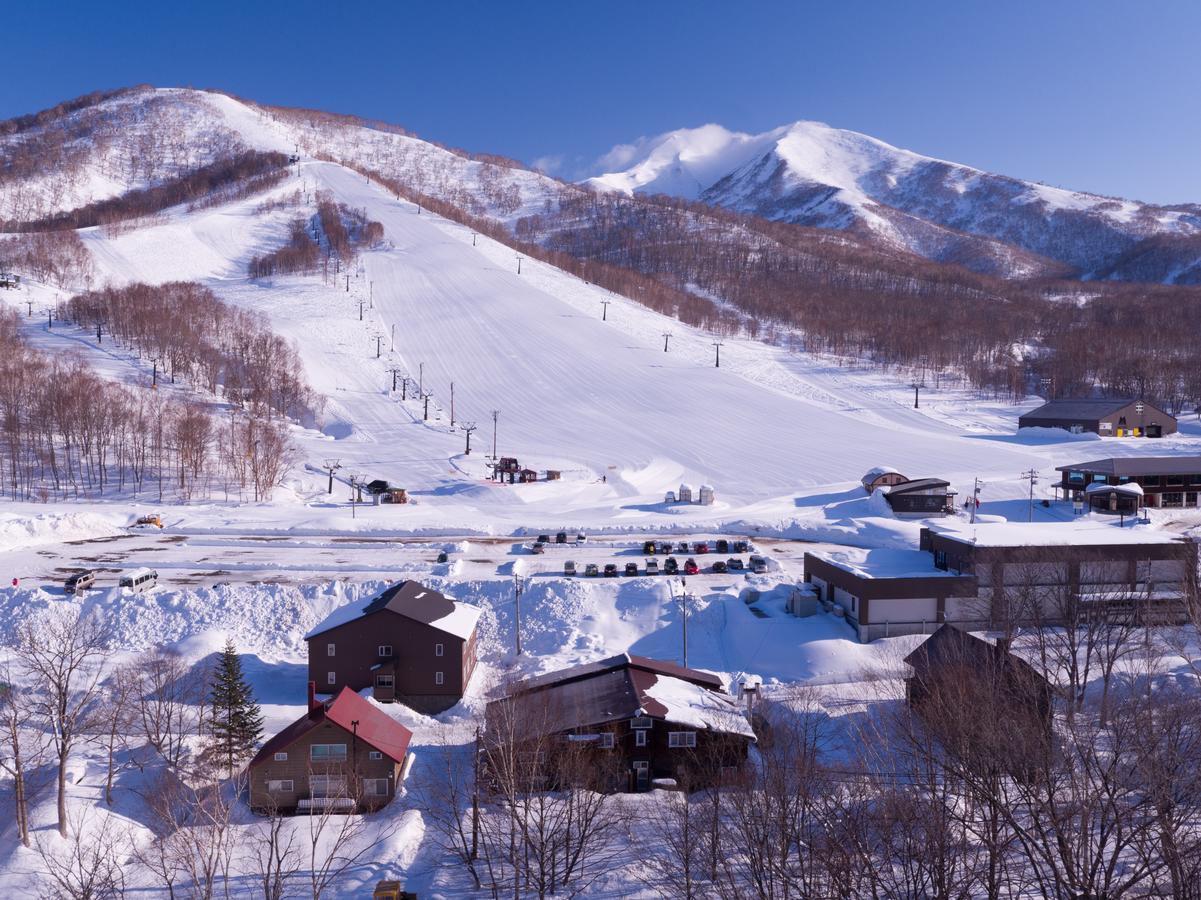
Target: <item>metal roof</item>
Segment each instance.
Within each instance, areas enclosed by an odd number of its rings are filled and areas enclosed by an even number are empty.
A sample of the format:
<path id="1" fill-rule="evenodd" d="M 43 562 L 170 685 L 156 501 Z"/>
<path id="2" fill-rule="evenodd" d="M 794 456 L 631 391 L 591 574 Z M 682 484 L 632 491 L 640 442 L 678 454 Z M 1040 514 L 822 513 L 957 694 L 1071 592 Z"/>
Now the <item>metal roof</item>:
<path id="1" fill-rule="evenodd" d="M 1142 402 L 1148 408 L 1166 415 L 1168 414 L 1150 401 L 1133 398 L 1107 399 L 1062 399 L 1049 401 L 1042 406 L 1020 416 L 1020 420 L 1069 419 L 1073 418 L 1086 419 L 1095 419 L 1103 417 L 1133 403 Z"/>
<path id="2" fill-rule="evenodd" d="M 1117 476 L 1163 475 L 1184 475 L 1201 473 L 1201 455 L 1189 456 L 1127 457 L 1108 458 L 1055 467 L 1059 471 L 1076 471 Z"/>
<path id="3" fill-rule="evenodd" d="M 349 688 L 345 686 L 332 703 L 318 707 L 296 720 L 265 743 L 251 762 L 251 766 L 273 759 L 274 753 L 287 747 L 311 730 L 328 721 L 338 726 L 370 748 L 381 752 L 398 763 L 404 760 L 412 735 L 410 730 Z"/>

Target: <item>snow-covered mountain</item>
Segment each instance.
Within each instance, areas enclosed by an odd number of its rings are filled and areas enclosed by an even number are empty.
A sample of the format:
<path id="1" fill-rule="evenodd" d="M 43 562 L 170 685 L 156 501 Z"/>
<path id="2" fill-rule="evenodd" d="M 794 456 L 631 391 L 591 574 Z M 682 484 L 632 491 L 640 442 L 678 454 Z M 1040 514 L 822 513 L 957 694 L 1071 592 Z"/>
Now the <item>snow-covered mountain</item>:
<path id="1" fill-rule="evenodd" d="M 628 193 L 663 193 L 780 221 L 826 228 L 859 230 L 926 257 L 1019 277 L 1055 274 L 1201 284 L 1201 253 L 1194 238 L 1201 235 L 1201 205 L 1160 206 L 1060 189 L 990 173 L 900 149 L 869 136 L 815 122 L 803 121 L 755 135 L 731 132 L 715 124 L 676 131 L 615 148 L 600 161 L 601 167 L 618 166 L 586 180 L 591 187 Z"/>

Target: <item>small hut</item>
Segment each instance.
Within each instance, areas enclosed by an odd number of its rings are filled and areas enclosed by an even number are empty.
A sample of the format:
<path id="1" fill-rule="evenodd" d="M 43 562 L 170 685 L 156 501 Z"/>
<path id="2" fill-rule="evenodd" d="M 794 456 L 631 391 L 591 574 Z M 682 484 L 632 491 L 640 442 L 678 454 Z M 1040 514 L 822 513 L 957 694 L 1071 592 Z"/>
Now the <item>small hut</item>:
<path id="1" fill-rule="evenodd" d="M 1099 483 L 1089 484 L 1085 491 L 1089 512 L 1098 512 L 1125 515 L 1136 515 L 1143 502 L 1144 494 L 1142 487 L 1133 481 L 1114 485 Z"/>
<path id="2" fill-rule="evenodd" d="M 561 471 L 557 470 L 552 470 L 548 469 L 546 472 L 546 481 L 556 481 L 561 479 Z"/>
<path id="3" fill-rule="evenodd" d="M 407 504 L 409 500 L 406 489 L 394 487 L 389 487 L 387 490 L 378 495 L 382 503 L 395 504 Z"/>
<path id="4" fill-rule="evenodd" d="M 525 468 L 521 468 L 518 475 L 520 483 L 535 483 L 538 479 L 536 470 Z"/>
<path id="5" fill-rule="evenodd" d="M 672 504 L 676 503 L 676 495 L 673 490 L 666 491 L 664 500 L 665 504 Z"/>
<path id="6" fill-rule="evenodd" d="M 701 505 L 713 505 L 715 498 L 715 494 L 714 489 L 711 485 L 703 484 L 699 490 L 699 496 L 698 500 Z"/>
<path id="7" fill-rule="evenodd" d="M 693 489 L 691 485 L 683 482 L 679 487 L 677 495 L 677 502 L 682 503 L 693 503 Z"/>
<path id="8" fill-rule="evenodd" d="M 871 494 L 879 487 L 900 485 L 910 480 L 894 468 L 886 466 L 878 466 L 872 468 L 862 477 L 861 482 L 866 493 Z"/>

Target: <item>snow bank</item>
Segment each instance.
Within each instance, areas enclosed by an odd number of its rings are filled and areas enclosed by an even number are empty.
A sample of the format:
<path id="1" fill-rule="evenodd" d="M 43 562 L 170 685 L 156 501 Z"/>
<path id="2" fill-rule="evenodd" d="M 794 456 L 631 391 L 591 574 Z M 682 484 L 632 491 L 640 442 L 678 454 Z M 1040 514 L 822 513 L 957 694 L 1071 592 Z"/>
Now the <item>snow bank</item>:
<path id="1" fill-rule="evenodd" d="M 81 513 L 49 513 L 33 516 L 28 516 L 0 513 L 0 552 L 23 549 L 33 546 L 71 541 L 108 537 L 123 533 L 128 520 L 126 516 L 117 514 Z"/>

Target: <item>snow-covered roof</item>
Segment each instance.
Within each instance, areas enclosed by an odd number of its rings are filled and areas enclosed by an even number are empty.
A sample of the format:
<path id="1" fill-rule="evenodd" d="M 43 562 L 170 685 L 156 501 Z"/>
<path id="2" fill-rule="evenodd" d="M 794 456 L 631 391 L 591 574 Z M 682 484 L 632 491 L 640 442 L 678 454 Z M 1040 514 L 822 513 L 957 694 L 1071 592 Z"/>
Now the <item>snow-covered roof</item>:
<path id="1" fill-rule="evenodd" d="M 667 709 L 662 718 L 667 722 L 704 730 L 713 730 L 746 736 L 753 739 L 755 735 L 748 720 L 735 700 L 728 695 L 719 693 L 683 679 L 660 675 L 642 692 L 649 698 Z"/>
<path id="2" fill-rule="evenodd" d="M 948 524 L 933 523 L 928 526 L 931 531 L 953 539 L 984 547 L 1059 546 L 1065 545 L 1084 546 L 1134 545 L 1169 545 L 1179 543 L 1186 539 L 1177 534 L 1145 528 L 1122 528 L 1115 524 L 1091 522 L 1065 523 L 1018 523 L 1010 522 L 988 523 L 958 527 Z"/>
<path id="3" fill-rule="evenodd" d="M 1100 482 L 1095 482 L 1088 485 L 1085 490 L 1086 494 L 1092 493 L 1109 492 L 1111 491 L 1139 496 L 1145 495 L 1143 489 L 1138 483 L 1130 482 L 1123 483 L 1116 485 L 1111 485 Z"/>
<path id="4" fill-rule="evenodd" d="M 454 610 L 447 615 L 428 624 L 433 627 L 466 640 L 470 638 L 482 613 L 482 609 L 472 605 L 456 602 Z"/>
<path id="5" fill-rule="evenodd" d="M 890 466 L 877 466 L 868 470 L 863 477 L 861 481 L 869 482 L 884 475 L 893 474 L 901 474 L 898 470 Z"/>
<path id="6" fill-rule="evenodd" d="M 679 488 L 680 492 L 692 492 L 693 488 L 691 484 L 685 483 L 681 483 Z"/>
<path id="7" fill-rule="evenodd" d="M 946 577 L 960 577 L 951 572 L 935 568 L 930 553 L 914 549 L 875 549 L 848 548 L 835 551 L 817 551 L 806 554 L 831 564 L 862 578 L 874 579 L 883 578 Z"/>
<path id="8" fill-rule="evenodd" d="M 481 614 L 480 608 L 459 603 L 437 591 L 414 581 L 396 582 L 377 595 L 357 600 L 336 609 L 304 636 L 306 640 L 365 616 L 385 610 L 401 615 L 465 640 L 469 638 Z"/>

